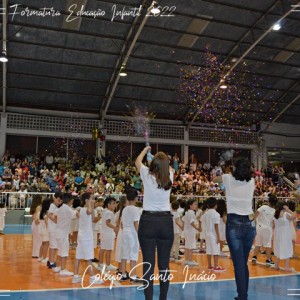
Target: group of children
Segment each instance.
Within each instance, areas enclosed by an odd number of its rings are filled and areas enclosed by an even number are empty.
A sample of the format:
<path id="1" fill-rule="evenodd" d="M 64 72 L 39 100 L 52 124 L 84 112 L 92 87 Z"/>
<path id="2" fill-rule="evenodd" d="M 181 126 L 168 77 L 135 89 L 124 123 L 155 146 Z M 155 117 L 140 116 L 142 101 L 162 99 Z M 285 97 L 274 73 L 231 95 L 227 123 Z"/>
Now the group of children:
<path id="1" fill-rule="evenodd" d="M 262 206 L 258 208 L 255 214 L 256 227 L 257 233 L 255 241 L 255 247 L 252 259 L 253 264 L 257 264 L 257 256 L 262 246 L 265 250 L 266 256 L 266 266 L 274 266 L 275 269 L 280 270 L 279 261 L 284 258 L 285 262 L 285 271 L 294 271 L 290 266 L 290 258 L 296 258 L 294 251 L 294 247 L 296 239 L 296 229 L 297 215 L 295 212 L 295 202 L 291 202 L 287 203 L 283 202 L 278 202 L 276 196 L 270 195 L 268 200 Z M 274 263 L 271 258 L 273 248 L 276 259 Z"/>
<path id="2" fill-rule="evenodd" d="M 225 225 L 224 221 L 226 217 L 222 209 L 222 213 L 217 212 L 218 202 L 220 207 L 223 207 L 225 204 L 224 200 L 218 200 L 213 197 L 209 197 L 204 206 L 200 209 L 197 201 L 191 199 L 186 202 L 184 210 L 179 210 L 179 204 L 176 200 L 171 203 L 174 225 L 174 241 L 171 253 L 171 259 L 179 260 L 179 248 L 181 236 L 184 240 L 185 246 L 185 265 L 192 266 L 199 266 L 196 261 L 192 260 L 193 252 L 196 248 L 196 242 L 199 238 L 201 247 L 200 252 L 206 252 L 209 271 L 222 272 L 226 270 L 219 265 L 219 258 L 225 237 Z M 205 239 L 206 249 L 205 251 L 202 244 Z M 212 257 L 213 259 L 213 265 L 212 262 Z"/>
<path id="3" fill-rule="evenodd" d="M 118 273 L 121 281 L 129 280 L 134 283 L 139 281 L 134 268 L 138 260 L 139 246 L 137 232 L 140 215 L 140 211 L 136 205 L 138 198 L 138 194 L 135 188 L 127 191 L 127 199 L 125 199 L 123 208 L 118 213 L 118 217 L 114 214 L 117 204 L 115 199 L 111 197 L 107 197 L 104 202 L 104 209 L 101 208 L 102 202 L 96 200 L 94 194 L 86 192 L 81 195 L 81 206 L 74 205 L 74 200 L 71 194 L 58 192 L 54 195 L 52 204 L 50 199 L 46 199 L 39 205 L 37 205 L 33 213 L 33 223 L 32 227 L 34 248 L 37 248 L 35 241 L 39 239 L 40 243 L 40 247 L 38 253 L 38 261 L 47 264 L 48 268 L 62 276 L 73 276 L 72 283 L 78 283 L 83 280 L 79 273 L 80 260 L 85 260 L 87 264 L 87 269 L 90 275 L 90 284 L 103 284 L 102 278 L 95 275 L 93 270 L 94 250 L 97 246 L 99 225 L 101 219 L 100 234 L 101 248 L 99 252 L 99 264 L 96 268 L 102 272 L 113 271 L 118 269 L 111 264 L 111 255 L 114 248 L 116 234 L 119 238 L 119 268 Z M 67 259 L 69 255 L 70 242 L 71 240 L 72 246 L 76 245 L 76 249 L 74 273 L 66 269 Z M 129 260 L 132 272 L 126 273 L 126 261 Z M 49 249 L 49 259 L 48 256 L 48 247 Z"/>
<path id="4" fill-rule="evenodd" d="M 226 228 L 226 204 L 224 200 L 212 197 L 208 198 L 200 209 L 197 201 L 190 199 L 185 204 L 185 208 L 182 209 L 176 200 L 171 203 L 174 225 L 174 242 L 170 256 L 171 260 L 180 260 L 179 249 L 181 237 L 185 241 L 185 265 L 192 266 L 198 266 L 198 262 L 192 260 L 193 251 L 197 250 L 196 241 L 200 239 L 200 253 L 206 252 L 207 255 L 208 269 L 215 272 L 222 272 L 226 270 L 219 265 L 219 256 L 227 256 L 221 251 L 226 240 L 225 232 Z M 262 206 L 258 208 L 255 214 L 255 220 L 257 233 L 255 241 L 255 246 L 252 261 L 253 265 L 257 263 L 257 257 L 262 247 L 265 249 L 266 259 L 266 266 L 272 266 L 279 271 L 279 265 L 280 259 L 285 259 L 285 271 L 294 271 L 290 266 L 290 258 L 297 258 L 294 254 L 294 249 L 296 238 L 296 227 L 297 215 L 295 212 L 295 202 L 284 203 L 278 201 L 274 195 L 270 195 L 268 200 Z M 270 257 L 273 253 L 276 258 L 274 263 Z M 206 249 L 203 248 L 203 240 L 205 240 Z M 274 249 L 274 254 L 271 250 Z"/>

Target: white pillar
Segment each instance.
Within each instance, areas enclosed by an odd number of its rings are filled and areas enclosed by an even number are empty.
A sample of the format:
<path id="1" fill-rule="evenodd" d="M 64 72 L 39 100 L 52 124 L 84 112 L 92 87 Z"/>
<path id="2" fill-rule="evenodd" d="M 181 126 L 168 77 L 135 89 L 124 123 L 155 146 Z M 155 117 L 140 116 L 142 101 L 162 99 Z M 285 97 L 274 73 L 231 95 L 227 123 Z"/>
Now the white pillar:
<path id="1" fill-rule="evenodd" d="M 251 161 L 254 165 L 254 166 L 256 169 L 259 168 L 259 164 L 258 160 L 259 154 L 259 147 L 258 145 L 256 149 L 252 149 L 251 152 Z"/>
<path id="2" fill-rule="evenodd" d="M 39 136 L 37 136 L 36 139 L 36 147 L 35 154 L 38 154 L 39 153 L 38 148 L 39 150 L 38 146 L 39 148 Z"/>
<path id="3" fill-rule="evenodd" d="M 264 168 L 267 166 L 268 160 L 268 155 L 267 150 L 266 143 L 263 137 L 262 137 L 259 142 L 260 156 L 261 163 L 261 167 Z"/>
<path id="4" fill-rule="evenodd" d="M 69 156 L 69 138 L 67 138 L 66 149 L 66 159 L 68 162 Z"/>
<path id="5" fill-rule="evenodd" d="M 4 154 L 6 150 L 6 142 L 7 124 L 7 115 L 6 113 L 2 113 L 1 116 L 1 124 L 0 141 L 0 156 L 1 158 Z"/>

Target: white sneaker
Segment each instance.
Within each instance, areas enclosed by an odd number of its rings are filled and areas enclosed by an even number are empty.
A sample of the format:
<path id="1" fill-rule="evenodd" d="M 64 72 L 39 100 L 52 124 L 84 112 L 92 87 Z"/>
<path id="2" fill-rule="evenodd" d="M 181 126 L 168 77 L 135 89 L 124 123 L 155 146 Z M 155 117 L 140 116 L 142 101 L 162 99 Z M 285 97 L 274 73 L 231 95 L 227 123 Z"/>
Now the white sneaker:
<path id="1" fill-rule="evenodd" d="M 69 271 L 66 269 L 62 270 L 59 272 L 60 277 L 61 276 L 73 276 L 74 274 L 74 273 Z"/>
<path id="2" fill-rule="evenodd" d="M 89 282 L 92 286 L 94 284 L 96 285 L 100 285 L 104 283 L 104 281 L 100 278 L 96 278 L 95 276 L 91 276 Z"/>
<path id="3" fill-rule="evenodd" d="M 106 270 L 109 271 L 113 271 L 117 269 L 116 267 L 110 264 L 111 265 L 106 266 Z"/>
<path id="4" fill-rule="evenodd" d="M 43 264 L 46 264 L 49 259 L 50 258 L 46 258 L 41 261 Z"/>
<path id="5" fill-rule="evenodd" d="M 78 275 L 74 275 L 72 279 L 72 283 L 75 284 L 76 283 L 80 283 L 82 281 L 82 277 Z"/>
<path id="6" fill-rule="evenodd" d="M 39 257 L 37 260 L 38 262 L 42 262 L 43 261 L 43 257 Z"/>
<path id="7" fill-rule="evenodd" d="M 187 265 L 192 266 L 198 266 L 199 264 L 197 262 L 193 261 L 189 261 L 189 264 Z"/>
<path id="8" fill-rule="evenodd" d="M 100 271 L 102 271 L 103 270 L 104 264 L 99 263 L 97 267 L 96 268 Z M 104 269 L 105 271 L 105 268 Z"/>
<path id="9" fill-rule="evenodd" d="M 52 269 L 54 273 L 59 273 L 61 271 L 61 267 L 56 267 Z"/>
<path id="10" fill-rule="evenodd" d="M 223 252 L 220 252 L 219 256 L 222 257 L 227 257 L 227 254 Z"/>

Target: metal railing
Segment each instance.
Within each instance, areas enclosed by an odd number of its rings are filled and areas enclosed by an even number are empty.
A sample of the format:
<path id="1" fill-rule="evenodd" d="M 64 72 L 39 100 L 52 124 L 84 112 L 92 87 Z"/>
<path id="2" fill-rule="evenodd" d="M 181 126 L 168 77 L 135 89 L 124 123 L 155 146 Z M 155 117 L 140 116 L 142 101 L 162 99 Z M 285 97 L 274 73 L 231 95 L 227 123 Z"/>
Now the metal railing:
<path id="1" fill-rule="evenodd" d="M 283 177 L 284 182 L 289 186 L 289 188 L 293 189 L 291 190 L 296 190 L 297 189 L 294 183 L 286 177 Z"/>
<path id="2" fill-rule="evenodd" d="M 32 200 L 33 195 L 37 194 L 41 195 L 45 197 L 50 197 L 54 195 L 54 193 L 29 192 L 2 192 L 0 195 L 0 202 L 4 203 L 8 209 L 24 209 L 31 206 Z M 186 200 L 189 199 L 194 199 L 200 203 L 207 199 L 211 196 L 186 195 L 175 195 L 177 200 L 180 199 Z M 299 204 L 295 197 L 277 197 L 279 201 L 286 201 L 284 202 L 295 201 L 297 208 Z M 127 196 L 124 194 L 107 194 L 103 195 L 104 199 L 109 196 L 115 198 L 118 202 L 122 196 Z M 256 211 L 259 201 L 263 202 L 262 197 L 253 197 L 253 207 Z M 214 198 L 227 200 L 225 196 L 212 196 Z M 141 193 L 138 197 L 139 201 L 143 202 L 143 196 Z"/>
<path id="3" fill-rule="evenodd" d="M 9 209 L 23 209 L 27 208 L 31 206 L 32 200 L 33 195 L 37 194 L 42 195 L 46 197 L 49 197 L 54 195 L 54 193 L 31 192 L 23 192 L 17 191 L 19 192 L 1 192 L 0 195 L 0 201 L 1 203 L 5 203 L 5 206 Z"/>
<path id="4" fill-rule="evenodd" d="M 201 203 L 210 197 L 214 197 L 218 199 L 222 199 L 226 201 L 226 197 L 224 196 L 206 196 L 188 195 L 176 195 L 177 199 L 183 199 L 187 200 L 188 199 L 194 199 L 200 203 Z M 263 202 L 265 200 L 260 196 L 255 196 L 257 197 L 253 197 L 253 209 L 256 210 L 258 206 L 259 202 Z M 287 202 L 292 201 L 296 202 L 296 206 L 299 204 L 296 198 L 292 196 L 293 197 L 277 197 L 278 201 L 282 201 Z"/>

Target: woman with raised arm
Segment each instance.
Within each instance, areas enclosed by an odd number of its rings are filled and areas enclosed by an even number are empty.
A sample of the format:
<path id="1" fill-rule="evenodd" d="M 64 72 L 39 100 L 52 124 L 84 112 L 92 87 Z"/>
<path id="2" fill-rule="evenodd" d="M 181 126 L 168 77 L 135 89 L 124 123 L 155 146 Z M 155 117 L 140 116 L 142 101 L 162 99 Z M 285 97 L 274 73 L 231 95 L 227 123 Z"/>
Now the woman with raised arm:
<path id="1" fill-rule="evenodd" d="M 249 255 L 256 233 L 252 204 L 255 185 L 254 178 L 252 178 L 251 167 L 247 158 L 238 158 L 235 162 L 233 172 L 232 174 L 228 174 L 222 175 L 222 180 L 225 187 L 227 206 L 226 238 L 231 254 L 233 262 L 238 296 L 234 300 L 248 300 L 249 269 L 247 264 Z"/>
<path id="2" fill-rule="evenodd" d="M 139 224 L 138 236 L 143 256 L 143 277 L 145 300 L 153 300 L 153 276 L 155 264 L 155 251 L 157 248 L 157 257 L 160 279 L 160 293 L 159 300 L 166 300 L 169 286 L 169 259 L 174 237 L 172 214 L 170 212 L 170 195 L 173 178 L 173 170 L 169 166 L 169 158 L 165 153 L 159 152 L 154 156 L 147 155 L 147 159 L 152 158 L 150 162 L 148 160 L 149 168 L 143 164 L 143 160 L 149 149 L 150 152 L 151 147 L 145 147 L 136 160 L 135 164 L 140 174 L 143 184 L 144 189 L 143 206 L 143 212 Z"/>

